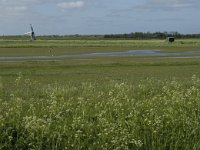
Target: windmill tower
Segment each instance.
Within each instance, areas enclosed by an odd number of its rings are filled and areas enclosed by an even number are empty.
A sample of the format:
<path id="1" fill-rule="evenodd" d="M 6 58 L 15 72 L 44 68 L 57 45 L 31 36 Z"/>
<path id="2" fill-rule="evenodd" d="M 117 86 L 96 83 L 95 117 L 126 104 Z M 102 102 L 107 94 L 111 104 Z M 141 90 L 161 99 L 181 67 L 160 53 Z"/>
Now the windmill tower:
<path id="1" fill-rule="evenodd" d="M 31 31 L 26 33 L 25 34 L 25 35 L 29 35 L 31 39 L 31 41 L 37 40 L 36 39 L 35 33 L 31 24 L 30 25 Z"/>

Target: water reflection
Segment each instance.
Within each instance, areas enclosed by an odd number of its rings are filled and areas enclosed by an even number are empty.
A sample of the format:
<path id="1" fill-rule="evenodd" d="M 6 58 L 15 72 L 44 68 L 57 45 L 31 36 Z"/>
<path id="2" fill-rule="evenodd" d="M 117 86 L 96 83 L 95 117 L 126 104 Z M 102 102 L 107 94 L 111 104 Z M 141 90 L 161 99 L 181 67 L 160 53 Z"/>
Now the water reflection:
<path id="1" fill-rule="evenodd" d="M 131 56 L 136 56 L 151 57 L 156 56 L 154 57 L 171 58 L 200 58 L 200 56 L 196 56 L 196 55 L 200 55 L 200 51 L 194 51 L 176 52 L 165 52 L 158 50 L 129 50 L 131 51 L 123 52 L 116 52 L 98 53 L 78 54 L 71 54 L 55 56 L 7 56 L 9 57 L 0 56 L 0 62 L 11 60 L 16 60 L 14 61 L 21 60 L 27 60 L 27 61 L 32 59 L 41 60 L 45 61 L 47 58 L 46 62 L 47 61 L 50 61 L 47 59 L 55 60 L 59 59 L 70 58 L 87 57 L 102 56 L 116 56 L 120 57 Z"/>

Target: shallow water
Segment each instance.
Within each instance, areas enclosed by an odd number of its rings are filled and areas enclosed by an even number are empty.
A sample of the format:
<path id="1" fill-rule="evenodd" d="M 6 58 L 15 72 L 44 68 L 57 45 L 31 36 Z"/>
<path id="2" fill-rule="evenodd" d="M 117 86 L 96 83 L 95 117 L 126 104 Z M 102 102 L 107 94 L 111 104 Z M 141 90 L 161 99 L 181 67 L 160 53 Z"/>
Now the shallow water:
<path id="1" fill-rule="evenodd" d="M 10 56 L 6 57 L 4 56 L 0 56 L 0 62 L 7 62 L 13 60 L 15 61 L 13 62 L 28 61 L 54 61 L 54 60 L 58 61 L 58 59 L 71 58 L 83 57 L 102 56 L 122 56 L 120 57 L 127 56 L 139 56 L 148 57 L 153 56 L 165 58 L 200 58 L 200 56 L 190 56 L 193 55 L 200 55 L 200 51 L 194 51 L 178 52 L 174 53 L 170 52 L 163 52 L 159 50 L 129 50 L 131 51 L 123 52 L 116 52 L 98 53 L 79 54 L 71 54 L 56 56 Z"/>
<path id="2" fill-rule="evenodd" d="M 158 50 L 129 50 L 131 51 L 123 52 L 116 52 L 100 53 L 94 53 L 88 55 L 92 56 L 165 56 L 165 53 L 163 53 Z"/>
<path id="3" fill-rule="evenodd" d="M 178 52 L 163 52 L 159 50 L 129 50 L 131 51 L 123 52 L 114 52 L 102 53 L 98 53 L 86 54 L 84 55 L 91 56 L 163 56 L 161 57 L 166 56 L 176 56 L 176 58 L 180 57 L 177 55 L 183 55 L 187 57 L 187 56 L 190 57 L 194 57 L 190 55 L 196 55 L 200 54 L 200 51 L 194 51 Z M 184 56 L 179 56 L 182 57 Z"/>

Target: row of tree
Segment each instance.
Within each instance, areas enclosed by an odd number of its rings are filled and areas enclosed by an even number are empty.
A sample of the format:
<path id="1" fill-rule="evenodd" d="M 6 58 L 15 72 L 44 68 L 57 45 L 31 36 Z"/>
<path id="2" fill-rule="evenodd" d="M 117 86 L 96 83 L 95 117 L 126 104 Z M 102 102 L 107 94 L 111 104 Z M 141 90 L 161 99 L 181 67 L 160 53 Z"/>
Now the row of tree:
<path id="1" fill-rule="evenodd" d="M 177 32 L 167 33 L 169 32 L 153 32 L 155 33 L 147 32 L 133 32 L 135 33 L 121 34 L 115 34 L 97 35 L 78 35 L 80 34 L 72 35 L 43 35 L 37 36 L 37 39 L 51 39 L 55 40 L 76 39 L 136 39 L 140 40 L 145 39 L 164 39 L 169 36 L 174 36 L 175 38 L 182 39 L 199 38 L 200 38 L 200 34 L 181 34 Z M 21 35 L 9 36 L 2 35 L 1 37 L 0 35 L 0 39 L 10 40 L 17 39 L 21 40 L 28 39 L 28 37 L 26 36 Z"/>
<path id="2" fill-rule="evenodd" d="M 164 39 L 168 37 L 168 36 L 172 36 L 179 39 L 194 38 L 200 38 L 200 34 L 181 34 L 177 32 L 167 33 L 169 32 L 157 32 L 153 33 L 147 32 L 134 32 L 136 33 L 124 34 L 110 34 L 104 35 L 104 38 L 114 38 L 131 39 Z"/>

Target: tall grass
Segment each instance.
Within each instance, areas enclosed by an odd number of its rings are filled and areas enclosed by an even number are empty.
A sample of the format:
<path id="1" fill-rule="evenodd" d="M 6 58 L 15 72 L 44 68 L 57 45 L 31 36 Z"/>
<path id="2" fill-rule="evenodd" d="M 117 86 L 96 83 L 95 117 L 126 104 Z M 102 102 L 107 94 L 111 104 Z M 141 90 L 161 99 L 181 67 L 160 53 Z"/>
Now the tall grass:
<path id="1" fill-rule="evenodd" d="M 31 47 L 39 48 L 43 47 L 42 48 L 46 47 L 49 48 L 56 47 L 54 48 L 63 47 L 131 47 L 139 49 L 144 48 L 199 48 L 200 46 L 200 41 L 199 39 L 195 39 L 189 40 L 188 39 L 184 40 L 176 40 L 176 42 L 172 44 L 170 44 L 164 40 L 98 40 L 86 40 L 82 39 L 84 40 L 38 40 L 34 42 L 32 42 L 24 40 L 0 40 L 0 47 L 3 48 L 33 48 Z"/>
<path id="2" fill-rule="evenodd" d="M 165 81 L 149 79 L 141 81 L 139 84 L 135 85 L 113 81 L 105 84 L 98 82 L 91 83 L 87 82 L 83 82 L 79 84 L 69 83 L 64 86 L 57 84 L 46 85 L 24 78 L 20 73 L 13 86 L 9 91 L 4 88 L 5 85 L 0 84 L 0 149 L 174 149 L 200 149 L 200 79 L 195 76 L 191 77 L 191 84 L 185 84 L 175 80 Z"/>

